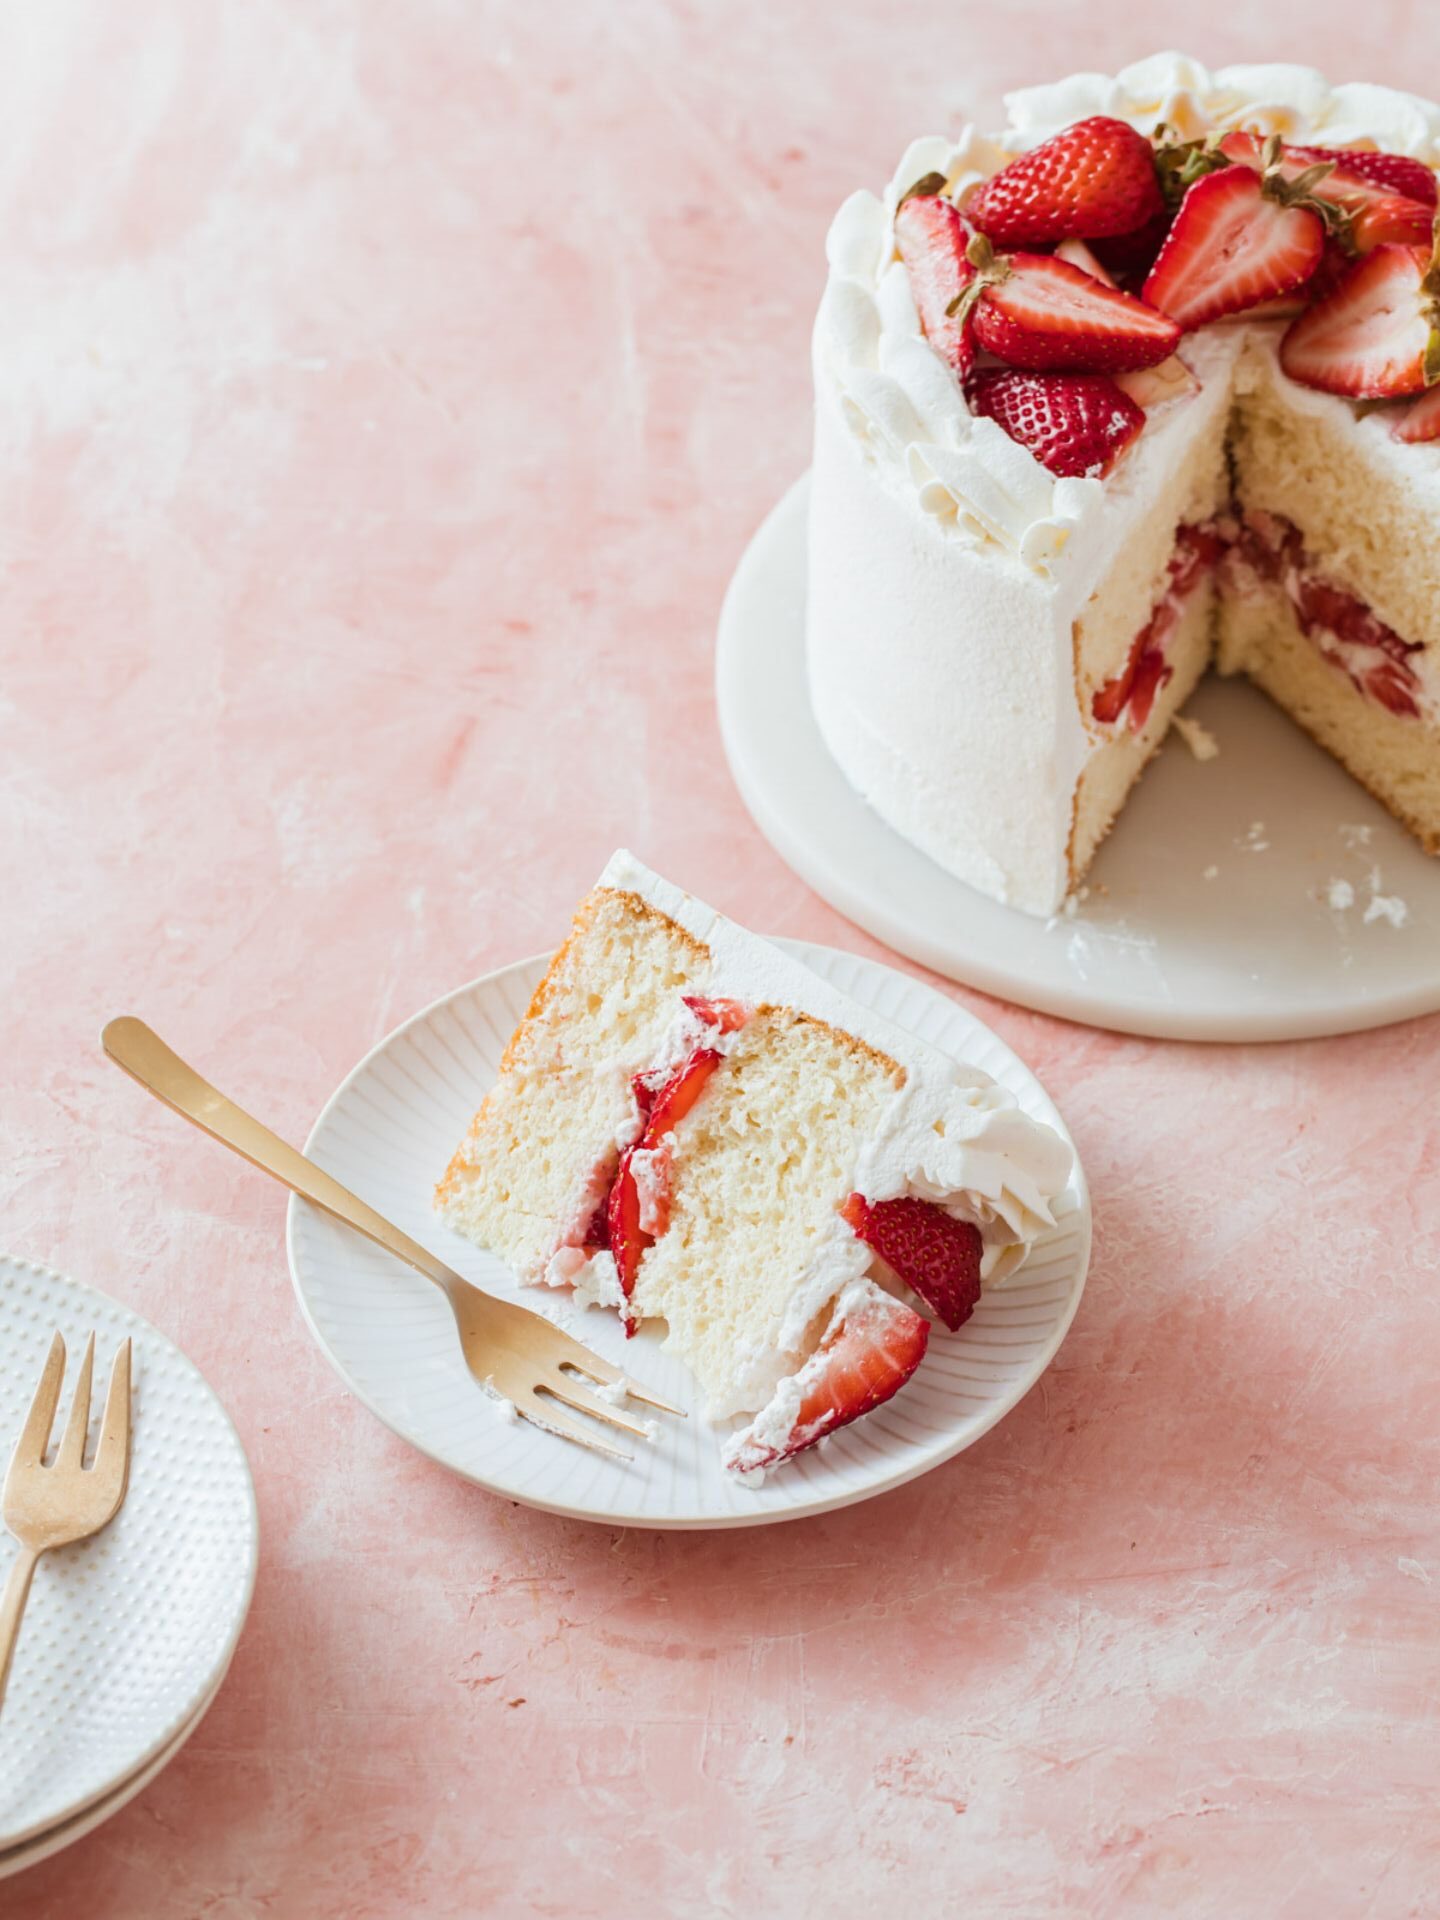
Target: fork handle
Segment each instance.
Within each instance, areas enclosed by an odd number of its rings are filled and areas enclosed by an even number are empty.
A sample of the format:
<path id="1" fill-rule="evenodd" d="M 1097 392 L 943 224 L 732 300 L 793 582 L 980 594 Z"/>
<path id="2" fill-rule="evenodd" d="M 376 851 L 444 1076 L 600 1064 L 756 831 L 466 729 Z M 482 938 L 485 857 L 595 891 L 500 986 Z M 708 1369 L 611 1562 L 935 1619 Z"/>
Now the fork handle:
<path id="1" fill-rule="evenodd" d="M 0 1601 L 0 1709 L 2 1709 L 15 1646 L 35 1567 L 40 1557 L 40 1550 L 22 1546 L 10 1569 Z"/>
<path id="2" fill-rule="evenodd" d="M 462 1280 L 448 1266 L 198 1075 L 143 1022 L 131 1015 L 110 1020 L 100 1036 L 105 1053 L 120 1067 L 173 1110 L 302 1197 L 334 1215 L 447 1291 Z"/>

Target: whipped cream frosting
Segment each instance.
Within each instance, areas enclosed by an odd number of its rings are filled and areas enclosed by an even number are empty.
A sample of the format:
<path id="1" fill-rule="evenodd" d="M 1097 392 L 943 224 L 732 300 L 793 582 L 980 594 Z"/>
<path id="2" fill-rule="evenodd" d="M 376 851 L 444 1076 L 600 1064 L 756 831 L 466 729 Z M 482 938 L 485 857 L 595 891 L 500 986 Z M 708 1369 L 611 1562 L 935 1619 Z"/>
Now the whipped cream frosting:
<path id="1" fill-rule="evenodd" d="M 952 372 L 925 340 L 892 237 L 897 200 L 924 174 L 939 173 L 956 203 L 1016 155 L 1089 114 L 1111 114 L 1148 135 L 1163 123 L 1186 139 L 1242 126 L 1312 144 L 1378 146 L 1440 166 L 1440 108 L 1415 96 L 1363 83 L 1332 86 L 1315 70 L 1286 64 L 1231 66 L 1213 73 L 1182 54 L 1163 52 L 1113 75 L 1083 74 L 1005 96 L 1010 124 L 999 133 L 983 134 L 968 126 L 954 141 L 933 135 L 911 143 L 883 194 L 856 192 L 840 208 L 826 241 L 829 275 L 813 333 L 816 382 L 832 388 L 842 416 L 868 458 L 954 541 L 970 546 L 995 546 L 1041 574 L 1093 562 L 1105 540 L 1106 487 L 1097 478 L 1057 479 L 994 422 L 971 415 Z M 1434 458 L 1434 448 L 1406 450 Z"/>
<path id="2" fill-rule="evenodd" d="M 1056 1131 L 1022 1113 L 1011 1094 L 978 1069 L 964 1065 L 842 993 L 800 963 L 659 876 L 622 849 L 607 864 L 598 884 L 637 895 L 674 921 L 710 951 L 712 965 L 706 991 L 748 1003 L 796 1008 L 855 1036 L 902 1067 L 905 1076 L 860 1155 L 849 1185 L 873 1202 L 908 1196 L 929 1200 L 977 1226 L 983 1239 L 982 1285 L 998 1285 L 1019 1269 L 1035 1241 L 1055 1223 L 1055 1203 L 1068 1187 L 1073 1151 Z M 837 1213 L 786 1305 L 777 1345 L 736 1355 L 734 1378 L 709 1409 L 712 1417 L 763 1407 L 795 1363 L 795 1353 L 818 1312 L 871 1270 L 872 1255 Z M 611 1256 L 563 1248 L 551 1263 L 554 1282 L 569 1282 L 586 1298 L 616 1305 L 620 1293 Z M 728 1038 L 705 1027 L 705 1043 L 723 1045 Z"/>

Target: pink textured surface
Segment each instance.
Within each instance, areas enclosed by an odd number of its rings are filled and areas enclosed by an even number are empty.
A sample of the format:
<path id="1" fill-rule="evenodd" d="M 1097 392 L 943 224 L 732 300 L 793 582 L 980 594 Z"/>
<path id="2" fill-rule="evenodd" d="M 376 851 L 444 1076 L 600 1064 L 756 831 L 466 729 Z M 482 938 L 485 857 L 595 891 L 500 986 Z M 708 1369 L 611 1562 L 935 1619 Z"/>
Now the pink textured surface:
<path id="1" fill-rule="evenodd" d="M 1126 7 L 733 4 L 485 5 L 59 0 L 0 21 L 5 346 L 0 354 L 0 550 L 5 556 L 4 1242 L 137 1304 L 197 1360 L 236 1417 L 258 1480 L 264 1555 L 253 1614 L 219 1702 L 178 1762 L 112 1824 L 0 1893 L 9 1920 L 75 1916 L 714 1915 L 903 1909 L 1001 1914 L 1408 1915 L 1435 1911 L 1440 1350 L 1440 1023 L 1313 1045 L 1217 1052 L 1109 1038 L 976 1000 L 1066 1108 L 1094 1183 L 1099 1249 L 1081 1318 L 1042 1390 L 956 1464 L 865 1509 L 743 1537 L 622 1537 L 512 1509 L 427 1466 L 348 1398 L 302 1330 L 283 1265 L 281 1197 L 101 1065 L 94 1036 L 108 1013 L 136 1009 L 293 1137 L 354 1060 L 399 1017 L 478 971 L 543 946 L 619 840 L 760 928 L 867 947 L 780 865 L 747 821 L 725 773 L 709 697 L 714 614 L 744 538 L 807 457 L 806 343 L 827 216 L 854 184 L 883 177 L 909 135 L 994 109 L 1001 87 L 1150 51 Z M 1371 0 L 1358 64 L 1350 5 L 1313 0 L 1302 58 L 1402 85 L 1440 72 L 1440 13 Z M 1250 0 L 1214 0 L 1185 30 L 1214 62 L 1297 51 Z"/>

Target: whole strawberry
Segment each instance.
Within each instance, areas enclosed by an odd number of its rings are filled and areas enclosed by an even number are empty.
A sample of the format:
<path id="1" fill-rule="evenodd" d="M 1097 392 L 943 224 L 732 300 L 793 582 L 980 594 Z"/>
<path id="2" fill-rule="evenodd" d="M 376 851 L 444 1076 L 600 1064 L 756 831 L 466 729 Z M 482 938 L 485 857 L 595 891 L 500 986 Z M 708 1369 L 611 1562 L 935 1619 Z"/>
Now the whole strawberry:
<path id="1" fill-rule="evenodd" d="M 1075 124 L 1011 162 L 972 193 L 965 205 L 966 217 L 1000 248 L 1027 247 L 1071 237 L 1090 239 L 1133 233 L 1165 212 L 1150 143 L 1126 123 L 1106 116 L 1093 116 Z"/>
<path id="2" fill-rule="evenodd" d="M 1041 373 L 1004 368 L 976 374 L 970 390 L 975 413 L 995 421 L 1012 439 L 1024 446 L 1057 477 L 1103 477 L 1144 427 L 1145 412 L 1105 374 Z"/>

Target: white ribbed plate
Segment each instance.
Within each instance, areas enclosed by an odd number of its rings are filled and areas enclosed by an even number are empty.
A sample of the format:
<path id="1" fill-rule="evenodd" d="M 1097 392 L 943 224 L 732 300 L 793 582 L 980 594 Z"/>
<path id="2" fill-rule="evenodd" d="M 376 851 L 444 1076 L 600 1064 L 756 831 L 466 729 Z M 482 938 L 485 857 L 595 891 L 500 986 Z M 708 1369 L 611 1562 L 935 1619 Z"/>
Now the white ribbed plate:
<path id="1" fill-rule="evenodd" d="M 911 1479 L 969 1446 L 1016 1404 L 1052 1359 L 1078 1306 L 1090 1252 L 1090 1204 L 1078 1165 L 1059 1226 L 1009 1285 L 989 1295 L 958 1335 L 937 1327 L 920 1370 L 894 1400 L 786 1465 L 753 1491 L 720 1469 L 721 1431 L 699 1419 L 660 1419 L 656 1441 L 638 1445 L 630 1465 L 616 1464 L 520 1422 L 504 1424 L 461 1360 L 447 1303 L 431 1284 L 302 1201 L 291 1199 L 287 1236 L 292 1275 L 307 1321 L 342 1378 L 387 1425 L 433 1458 L 495 1492 L 539 1508 L 608 1523 L 663 1528 L 738 1527 L 806 1515 L 858 1501 Z M 517 1287 L 505 1265 L 447 1230 L 431 1212 L 431 1191 L 499 1067 L 500 1056 L 549 960 L 546 955 L 496 972 L 437 1002 L 388 1037 L 352 1072 L 322 1112 L 306 1146 L 312 1158 L 471 1280 L 561 1319 L 577 1336 L 679 1407 L 695 1403 L 691 1378 L 648 1327 L 628 1343 L 613 1312 L 575 1307 L 570 1296 Z M 1025 1111 L 1065 1132 L 1058 1113 L 1034 1076 L 988 1028 L 934 989 L 882 965 L 825 947 L 777 940 L 824 978 L 923 1038 L 986 1071 L 1013 1093 Z"/>
<path id="2" fill-rule="evenodd" d="M 127 1498 L 112 1525 L 90 1540 L 43 1556 L 34 1578 L 0 1722 L 0 1853 L 71 1819 L 149 1766 L 199 1714 L 226 1669 L 248 1609 L 258 1557 L 257 1513 L 248 1465 L 229 1417 L 194 1365 L 147 1321 L 98 1291 L 16 1258 L 0 1255 L 0 1467 L 7 1466 L 55 1331 L 63 1332 L 69 1356 L 56 1432 L 68 1407 L 86 1335 L 97 1333 L 92 1445 L 114 1350 L 127 1335 L 133 1342 L 132 1453 Z M 0 1582 L 6 1575 L 17 1547 L 0 1529 Z"/>

